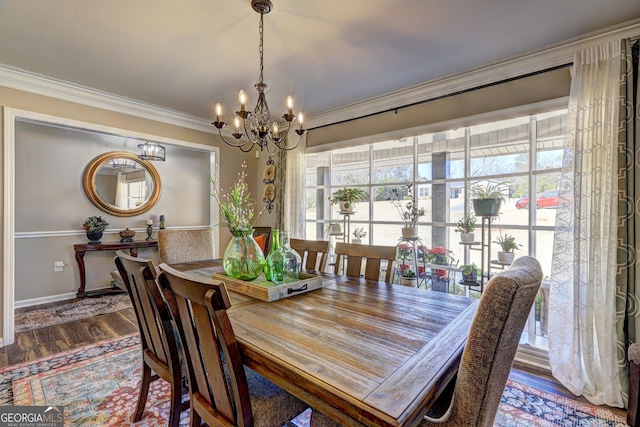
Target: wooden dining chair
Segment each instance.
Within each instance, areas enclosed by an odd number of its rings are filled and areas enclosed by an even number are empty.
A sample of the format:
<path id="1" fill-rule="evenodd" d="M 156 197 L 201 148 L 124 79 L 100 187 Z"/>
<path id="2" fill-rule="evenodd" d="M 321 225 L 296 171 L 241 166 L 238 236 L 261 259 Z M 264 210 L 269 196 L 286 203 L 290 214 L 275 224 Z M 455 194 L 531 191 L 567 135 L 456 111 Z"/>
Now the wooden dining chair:
<path id="1" fill-rule="evenodd" d="M 342 242 L 338 242 L 335 247 L 336 261 L 334 268 L 334 274 L 340 274 L 341 265 L 346 258 L 346 265 L 344 269 L 344 275 L 351 277 L 360 277 L 362 268 L 362 259 L 366 261 L 364 278 L 370 280 L 379 280 L 382 270 L 383 261 L 387 261 L 384 281 L 390 284 L 392 277 L 393 269 L 393 265 L 396 255 L 396 246 L 380 246 L 356 244 L 351 244 Z"/>
<path id="2" fill-rule="evenodd" d="M 254 228 L 253 236 L 256 241 L 260 246 L 266 258 L 270 249 L 270 242 L 272 231 L 272 227 L 268 226 L 259 226 Z"/>
<path id="3" fill-rule="evenodd" d="M 205 229 L 187 230 L 160 229 L 158 232 L 158 251 L 160 262 L 170 264 L 182 263 L 196 261 L 210 260 L 214 258 L 214 248 L 212 231 L 209 227 Z"/>
<path id="4" fill-rule="evenodd" d="M 227 311 L 231 304 L 224 282 L 192 276 L 173 269 L 165 264 L 161 264 L 158 281 L 184 344 L 190 391 L 191 426 L 200 426 L 203 420 L 208 426 L 243 426 L 270 427 L 283 425 L 304 411 L 308 407 L 304 403 L 248 368 L 244 367 L 242 357 Z"/>
<path id="5" fill-rule="evenodd" d="M 321 271 L 325 271 L 327 266 L 330 247 L 330 241 L 325 241 L 307 240 L 290 238 L 290 244 L 291 248 L 298 252 L 302 259 L 302 268 L 309 270 Z"/>
<path id="6" fill-rule="evenodd" d="M 151 382 L 161 378 L 168 382 L 171 389 L 169 419 L 168 426 L 175 427 L 179 425 L 181 412 L 188 407 L 188 402 L 182 403 L 182 396 L 183 384 L 181 372 L 178 338 L 172 325 L 172 319 L 168 311 L 157 310 L 163 308 L 164 304 L 157 304 L 156 299 L 163 299 L 155 282 L 156 276 L 156 269 L 151 260 L 147 260 L 130 256 L 121 251 L 116 251 L 115 263 L 130 297 L 140 332 L 143 365 L 142 376 L 137 404 L 132 421 L 136 422 L 142 419 Z M 153 287 L 148 288 L 147 283 L 152 283 Z"/>

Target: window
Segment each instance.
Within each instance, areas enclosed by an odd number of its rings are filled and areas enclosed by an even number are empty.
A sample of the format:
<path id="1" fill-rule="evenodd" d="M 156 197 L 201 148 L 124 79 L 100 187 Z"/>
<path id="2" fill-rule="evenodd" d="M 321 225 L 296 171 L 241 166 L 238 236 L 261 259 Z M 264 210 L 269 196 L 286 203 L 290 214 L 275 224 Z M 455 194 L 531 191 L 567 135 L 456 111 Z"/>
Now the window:
<path id="1" fill-rule="evenodd" d="M 330 220 L 343 220 L 336 207 L 329 207 L 327 199 L 334 190 L 347 186 L 362 188 L 370 195 L 369 199 L 356 205 L 356 213 L 350 217 L 351 229 L 362 227 L 369 232 L 363 244 L 396 245 L 400 236 L 401 218 L 389 200 L 390 190 L 404 188 L 411 183 L 419 206 L 425 208 L 425 216 L 421 217 L 418 227 L 421 240 L 427 247 L 444 246 L 453 251 L 453 257 L 461 262 L 464 258 L 464 249 L 455 230 L 457 221 L 467 212 L 472 210 L 467 190 L 473 182 L 490 180 L 508 185 L 508 197 L 495 224 L 494 237 L 500 232 L 513 235 L 522 246 L 518 255 L 529 254 L 540 261 L 546 275 L 550 272 L 555 219 L 566 122 L 566 109 L 562 109 L 453 129 L 448 131 L 418 135 L 400 140 L 373 141 L 369 144 L 307 155 L 306 206 L 307 239 L 336 239 L 323 233 Z M 468 259 L 481 266 L 479 251 L 472 251 Z M 544 336 L 545 328 L 538 317 L 535 335 Z M 497 253 L 499 245 L 493 244 L 492 253 Z"/>

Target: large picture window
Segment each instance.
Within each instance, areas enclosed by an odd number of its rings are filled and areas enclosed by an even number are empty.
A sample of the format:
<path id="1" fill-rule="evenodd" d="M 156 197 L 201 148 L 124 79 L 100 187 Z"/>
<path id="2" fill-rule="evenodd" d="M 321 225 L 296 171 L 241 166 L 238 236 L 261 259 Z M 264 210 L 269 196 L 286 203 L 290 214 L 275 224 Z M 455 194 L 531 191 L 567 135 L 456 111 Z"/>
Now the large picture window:
<path id="1" fill-rule="evenodd" d="M 363 244 L 395 245 L 399 242 L 402 224 L 400 216 L 389 199 L 393 189 L 401 191 L 411 184 L 418 204 L 425 212 L 418 225 L 420 239 L 428 247 L 443 246 L 452 251 L 452 256 L 462 264 L 465 248 L 455 230 L 458 221 L 467 212 L 473 213 L 468 190 L 470 185 L 479 181 L 500 182 L 507 188 L 506 201 L 497 220 L 493 222 L 492 236 L 509 233 L 522 245 L 516 256 L 531 255 L 539 260 L 546 275 L 550 272 L 558 186 L 563 152 L 566 118 L 566 108 L 502 120 L 490 121 L 478 125 L 456 127 L 446 131 L 416 135 L 398 140 L 373 141 L 369 144 L 306 155 L 306 237 L 312 240 L 336 240 L 326 233 L 327 223 L 343 220 L 338 207 L 330 205 L 328 198 L 337 188 L 356 187 L 365 190 L 370 197 L 355 206 L 355 214 L 350 215 L 350 230 L 360 227 L 367 231 Z M 529 330 L 539 339 L 546 335 L 545 315 L 538 317 L 535 330 Z M 466 254 L 469 261 L 481 264 L 479 250 Z M 500 247 L 493 242 L 492 253 L 497 253 Z"/>

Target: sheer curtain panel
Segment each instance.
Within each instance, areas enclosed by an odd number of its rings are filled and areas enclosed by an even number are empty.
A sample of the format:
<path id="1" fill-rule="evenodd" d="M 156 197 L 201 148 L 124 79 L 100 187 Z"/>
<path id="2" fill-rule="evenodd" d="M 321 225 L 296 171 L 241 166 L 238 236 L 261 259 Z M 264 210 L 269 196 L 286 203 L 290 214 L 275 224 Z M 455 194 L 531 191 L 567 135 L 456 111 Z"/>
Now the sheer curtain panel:
<path id="1" fill-rule="evenodd" d="M 620 407 L 624 406 L 623 395 L 616 352 L 616 306 L 618 155 L 618 137 L 621 55 L 620 40 L 577 52 L 574 57 L 567 123 L 567 137 L 560 186 L 560 199 L 556 219 L 552 271 L 550 280 L 549 335 L 549 357 L 553 375 L 575 395 L 583 395 L 593 403 Z"/>

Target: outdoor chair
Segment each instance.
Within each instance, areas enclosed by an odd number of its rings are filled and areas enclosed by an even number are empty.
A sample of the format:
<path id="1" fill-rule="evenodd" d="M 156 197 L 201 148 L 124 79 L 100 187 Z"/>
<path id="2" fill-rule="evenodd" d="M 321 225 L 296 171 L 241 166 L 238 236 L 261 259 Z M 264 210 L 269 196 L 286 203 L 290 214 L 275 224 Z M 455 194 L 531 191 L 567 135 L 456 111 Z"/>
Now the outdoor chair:
<path id="1" fill-rule="evenodd" d="M 226 310 L 232 305 L 223 282 L 205 278 L 197 278 L 180 272 L 162 263 L 158 281 L 183 342 L 189 379 L 191 426 L 200 426 L 203 420 L 209 426 L 244 426 L 268 427 L 281 426 L 304 411 L 307 405 L 245 366 Z"/>

